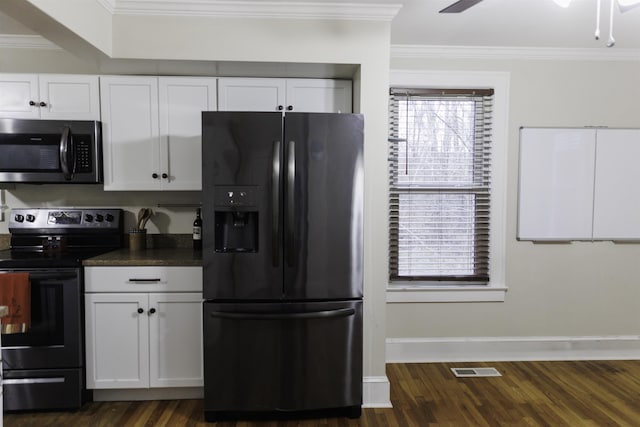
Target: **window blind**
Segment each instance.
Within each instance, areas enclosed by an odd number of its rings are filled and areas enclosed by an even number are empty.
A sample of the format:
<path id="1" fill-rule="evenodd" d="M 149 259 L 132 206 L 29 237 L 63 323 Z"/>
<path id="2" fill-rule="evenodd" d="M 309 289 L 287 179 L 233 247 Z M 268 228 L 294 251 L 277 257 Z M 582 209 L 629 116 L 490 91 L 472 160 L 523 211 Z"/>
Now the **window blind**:
<path id="1" fill-rule="evenodd" d="M 389 243 L 391 280 L 414 280 L 448 282 L 488 283 L 489 278 L 489 243 L 491 164 L 491 134 L 492 90 L 456 89 L 452 90 L 392 88 L 390 92 L 389 110 L 390 234 Z"/>

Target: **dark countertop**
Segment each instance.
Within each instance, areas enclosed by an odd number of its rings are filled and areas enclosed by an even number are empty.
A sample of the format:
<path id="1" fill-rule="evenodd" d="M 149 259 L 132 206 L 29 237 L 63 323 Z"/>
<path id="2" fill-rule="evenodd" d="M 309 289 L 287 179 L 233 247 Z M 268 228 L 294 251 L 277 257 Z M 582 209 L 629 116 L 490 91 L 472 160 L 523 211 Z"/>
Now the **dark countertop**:
<path id="1" fill-rule="evenodd" d="M 132 251 L 127 248 L 112 251 L 83 261 L 83 266 L 202 266 L 202 253 L 189 248 L 158 248 L 136 251 Z"/>

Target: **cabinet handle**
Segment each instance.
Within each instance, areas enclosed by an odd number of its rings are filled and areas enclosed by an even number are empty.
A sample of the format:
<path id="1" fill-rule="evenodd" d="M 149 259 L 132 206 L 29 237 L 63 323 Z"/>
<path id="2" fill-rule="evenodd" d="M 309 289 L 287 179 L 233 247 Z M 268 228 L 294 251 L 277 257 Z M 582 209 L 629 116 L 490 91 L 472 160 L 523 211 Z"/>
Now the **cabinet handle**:
<path id="1" fill-rule="evenodd" d="M 292 105 L 288 105 L 290 106 L 287 106 L 287 111 L 291 111 L 293 110 L 293 106 Z"/>
<path id="2" fill-rule="evenodd" d="M 141 314 L 145 311 L 141 308 L 138 308 L 137 312 L 140 314 Z"/>
<path id="3" fill-rule="evenodd" d="M 40 107 L 45 107 L 47 106 L 46 102 L 41 101 L 39 104 Z"/>
<path id="4" fill-rule="evenodd" d="M 153 282 L 159 282 L 163 279 L 159 278 L 129 278 L 129 282 L 140 282 L 144 283 Z"/>
<path id="5" fill-rule="evenodd" d="M 281 105 L 280 105 L 276 108 L 280 111 L 284 110 L 283 109 L 283 106 Z"/>
<path id="6" fill-rule="evenodd" d="M 30 100 L 29 103 L 30 106 L 34 106 L 37 104 L 32 100 Z"/>
<path id="7" fill-rule="evenodd" d="M 153 173 L 152 176 L 152 178 L 156 179 L 158 178 L 158 174 L 157 173 Z"/>
<path id="8" fill-rule="evenodd" d="M 167 173 L 163 173 L 162 176 L 163 179 L 167 179 L 168 178 L 168 174 Z"/>
<path id="9" fill-rule="evenodd" d="M 155 308 L 151 308 L 150 310 L 149 308 L 148 314 L 150 315 L 155 313 L 156 311 L 156 309 Z"/>

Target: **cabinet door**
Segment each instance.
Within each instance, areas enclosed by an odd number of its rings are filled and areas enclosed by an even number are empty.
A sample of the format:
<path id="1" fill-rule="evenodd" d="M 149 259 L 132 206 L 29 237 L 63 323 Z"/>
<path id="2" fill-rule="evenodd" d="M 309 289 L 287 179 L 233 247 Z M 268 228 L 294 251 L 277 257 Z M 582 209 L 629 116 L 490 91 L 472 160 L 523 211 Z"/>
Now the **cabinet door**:
<path id="1" fill-rule="evenodd" d="M 317 79 L 289 79 L 286 83 L 286 110 L 298 112 L 319 112 L 352 113 L 352 98 L 351 81 L 343 80 Z"/>
<path id="2" fill-rule="evenodd" d="M 42 119 L 96 120 L 100 120 L 100 108 L 98 76 L 84 75 L 45 75 L 39 75 L 39 87 L 40 99 L 45 105 L 40 106 L 40 115 Z"/>
<path id="3" fill-rule="evenodd" d="M 159 190 L 161 186 L 161 172 L 159 166 L 158 90 L 156 77 L 105 76 L 100 78 L 102 120 L 103 124 L 104 178 L 104 190 Z"/>
<path id="4" fill-rule="evenodd" d="M 39 100 L 38 91 L 38 77 L 34 74 L 0 74 L 0 117 L 5 118 L 22 118 L 37 119 L 40 115 L 38 104 Z"/>
<path id="5" fill-rule="evenodd" d="M 150 387 L 194 387 L 203 386 L 202 293 L 165 293 L 157 294 L 151 293 L 149 297 L 149 313 L 155 309 L 154 313 L 150 314 L 149 321 L 150 348 L 149 352 L 150 382 Z"/>
<path id="6" fill-rule="evenodd" d="M 161 186 L 163 190 L 202 190 L 201 167 L 201 136 L 202 128 L 201 121 L 202 111 L 216 111 L 216 80 L 212 78 L 159 77 L 159 86 L 160 140 L 160 166 L 161 174 L 167 174 L 161 176 Z"/>
<path id="7" fill-rule="evenodd" d="M 149 323 L 147 294 L 132 293 L 122 294 L 106 294 L 85 294 L 86 320 L 86 344 L 87 388 L 92 389 L 127 388 L 147 388 L 149 384 L 149 371 L 148 364 L 149 352 L 148 327 Z"/>
<path id="8" fill-rule="evenodd" d="M 271 112 L 283 110 L 285 105 L 285 80 L 281 79 L 257 78 L 220 78 L 218 81 L 218 111 L 266 111 Z"/>

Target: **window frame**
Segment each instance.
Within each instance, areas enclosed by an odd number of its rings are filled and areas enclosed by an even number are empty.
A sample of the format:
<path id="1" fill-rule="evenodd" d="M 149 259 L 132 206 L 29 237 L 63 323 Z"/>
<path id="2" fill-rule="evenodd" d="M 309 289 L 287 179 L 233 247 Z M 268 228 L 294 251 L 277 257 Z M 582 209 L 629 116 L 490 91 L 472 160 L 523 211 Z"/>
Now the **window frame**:
<path id="1" fill-rule="evenodd" d="M 453 89 L 470 87 L 494 90 L 493 109 L 492 119 L 493 123 L 491 195 L 489 282 L 485 285 L 475 285 L 451 283 L 447 284 L 421 281 L 417 280 L 387 282 L 387 302 L 497 302 L 504 301 L 507 289 L 505 280 L 506 270 L 505 260 L 506 230 L 506 198 L 508 119 L 508 100 L 510 73 L 503 72 L 428 71 L 416 70 L 391 70 L 389 87 L 406 87 L 425 88 L 444 87 Z"/>

